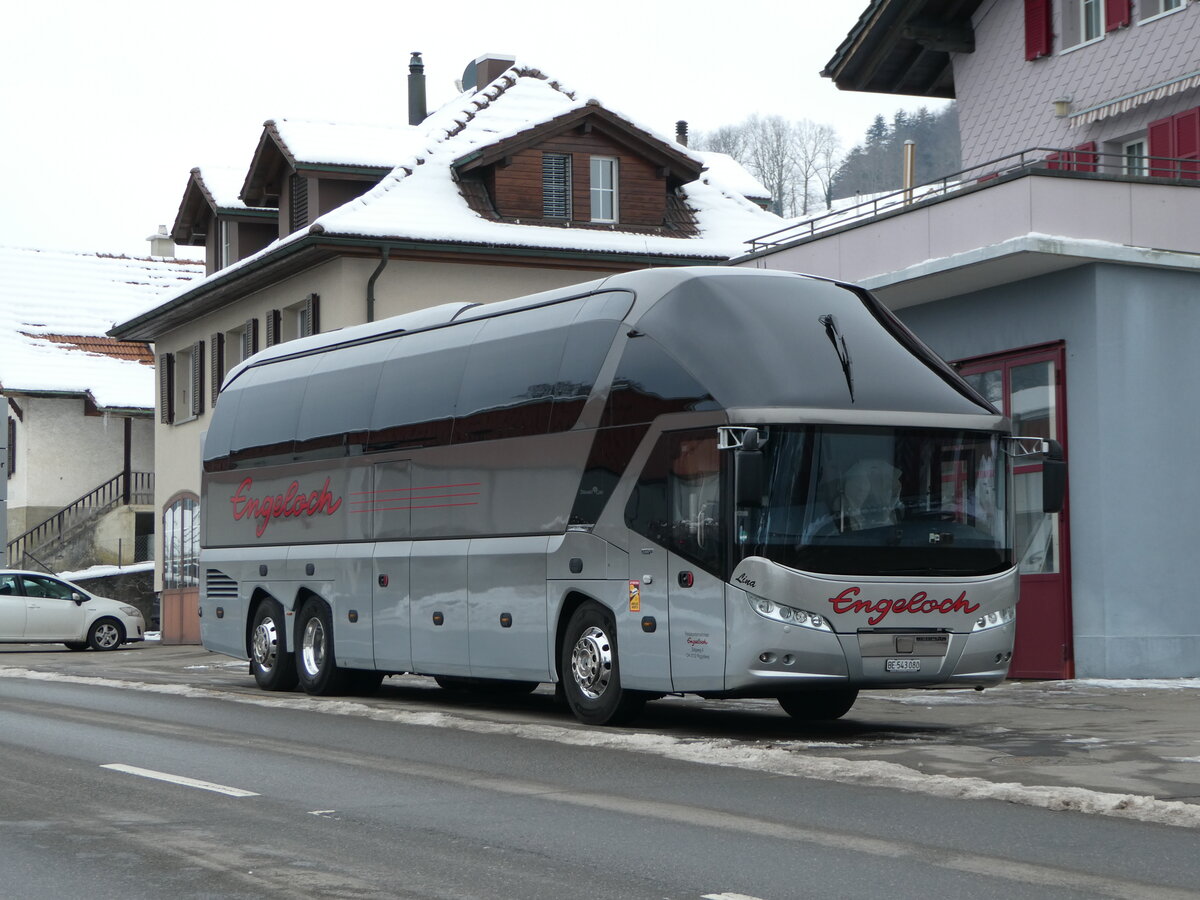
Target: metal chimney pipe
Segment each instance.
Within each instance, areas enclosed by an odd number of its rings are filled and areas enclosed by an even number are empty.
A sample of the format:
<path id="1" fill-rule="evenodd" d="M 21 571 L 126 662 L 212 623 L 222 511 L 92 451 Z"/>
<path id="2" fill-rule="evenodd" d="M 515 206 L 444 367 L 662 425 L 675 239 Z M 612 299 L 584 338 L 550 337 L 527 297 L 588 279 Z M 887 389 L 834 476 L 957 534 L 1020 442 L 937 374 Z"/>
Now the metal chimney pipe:
<path id="1" fill-rule="evenodd" d="M 426 94 L 424 68 L 423 62 L 419 51 L 412 51 L 410 60 L 408 82 L 408 94 L 409 124 L 414 126 L 422 123 L 427 116 Z"/>
<path id="2" fill-rule="evenodd" d="M 685 147 L 688 146 L 688 124 L 686 120 L 678 120 L 676 123 L 676 142 Z"/>

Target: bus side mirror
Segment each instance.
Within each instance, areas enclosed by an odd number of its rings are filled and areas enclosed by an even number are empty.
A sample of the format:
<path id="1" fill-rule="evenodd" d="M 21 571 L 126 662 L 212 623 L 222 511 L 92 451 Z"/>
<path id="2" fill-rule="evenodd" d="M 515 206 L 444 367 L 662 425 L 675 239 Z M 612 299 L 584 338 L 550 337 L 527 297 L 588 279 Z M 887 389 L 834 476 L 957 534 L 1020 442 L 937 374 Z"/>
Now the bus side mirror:
<path id="1" fill-rule="evenodd" d="M 1043 499 L 1043 511 L 1048 514 L 1061 512 L 1064 504 L 1067 468 L 1062 447 L 1057 441 L 1048 440 L 1043 465 L 1042 477 Z"/>
<path id="2" fill-rule="evenodd" d="M 734 452 L 736 469 L 735 482 L 736 505 L 741 508 L 762 508 L 766 485 L 764 459 L 761 449 L 741 449 Z"/>

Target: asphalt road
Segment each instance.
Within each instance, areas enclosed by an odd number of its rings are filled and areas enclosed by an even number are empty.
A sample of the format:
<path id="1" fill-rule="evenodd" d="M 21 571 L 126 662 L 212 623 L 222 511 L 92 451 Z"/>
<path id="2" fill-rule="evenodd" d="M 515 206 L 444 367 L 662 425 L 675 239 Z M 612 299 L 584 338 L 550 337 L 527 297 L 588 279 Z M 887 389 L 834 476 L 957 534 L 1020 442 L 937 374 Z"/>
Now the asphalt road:
<path id="1" fill-rule="evenodd" d="M 140 648 L 115 654 L 0 654 L 0 897 L 338 897 L 459 898 L 694 898 L 741 895 L 765 900 L 836 897 L 1200 897 L 1200 830 L 987 799 L 964 800 L 912 788 L 875 787 L 865 758 L 862 783 L 814 765 L 861 751 L 881 729 L 873 714 L 798 736 L 787 718 L 766 706 L 667 701 L 635 728 L 597 730 L 578 726 L 555 706 L 549 691 L 514 699 L 447 694 L 418 679 L 390 679 L 379 696 L 362 702 L 257 693 L 244 669 L 192 650 L 174 654 L 174 667 Z M 931 737 L 915 724 L 909 732 L 934 760 Z M 778 761 L 781 752 L 800 767 L 793 773 Z M 960 736 L 952 724 L 943 731 L 949 745 Z M 880 748 L 900 746 L 897 731 Z"/>

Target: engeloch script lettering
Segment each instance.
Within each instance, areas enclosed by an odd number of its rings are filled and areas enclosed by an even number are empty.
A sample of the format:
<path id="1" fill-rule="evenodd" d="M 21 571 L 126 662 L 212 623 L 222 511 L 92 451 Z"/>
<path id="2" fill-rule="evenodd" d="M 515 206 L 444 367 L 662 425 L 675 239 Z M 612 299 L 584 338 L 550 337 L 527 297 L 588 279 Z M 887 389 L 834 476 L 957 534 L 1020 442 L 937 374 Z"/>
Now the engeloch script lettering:
<path id="1" fill-rule="evenodd" d="M 970 614 L 976 612 L 981 606 L 977 603 L 968 603 L 965 590 L 957 598 L 933 599 L 924 591 L 919 591 L 908 598 L 885 598 L 874 601 L 859 598 L 860 587 L 848 587 L 835 597 L 828 598 L 836 614 L 843 614 L 848 612 L 872 614 L 867 623 L 873 626 L 878 624 L 891 613 L 961 613 Z"/>
<path id="2" fill-rule="evenodd" d="M 258 518 L 255 533 L 257 537 L 262 537 L 271 519 L 305 516 L 309 517 L 320 514 L 331 515 L 342 505 L 343 498 L 334 496 L 329 489 L 330 478 L 326 478 L 322 486 L 310 492 L 301 493 L 299 481 L 292 481 L 284 493 L 257 497 L 247 496 L 253 488 L 253 478 L 247 477 L 240 484 L 230 500 L 233 518 L 238 521 L 247 518 Z"/>

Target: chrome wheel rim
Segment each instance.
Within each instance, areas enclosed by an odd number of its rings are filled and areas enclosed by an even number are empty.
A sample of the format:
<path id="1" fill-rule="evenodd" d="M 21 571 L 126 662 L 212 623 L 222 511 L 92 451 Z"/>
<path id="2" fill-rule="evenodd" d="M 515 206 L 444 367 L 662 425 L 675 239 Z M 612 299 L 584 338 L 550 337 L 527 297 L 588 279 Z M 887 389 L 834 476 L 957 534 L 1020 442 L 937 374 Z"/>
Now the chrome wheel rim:
<path id="1" fill-rule="evenodd" d="M 110 649 L 118 644 L 120 637 L 119 632 L 116 626 L 110 623 L 103 623 L 97 627 L 95 634 L 95 639 L 97 646 L 103 649 Z"/>
<path id="2" fill-rule="evenodd" d="M 257 627 L 254 632 L 252 642 L 252 652 L 255 663 L 264 671 L 271 671 L 275 666 L 278 659 L 278 632 L 273 618 L 267 616 Z"/>
<path id="3" fill-rule="evenodd" d="M 572 653 L 572 676 L 581 693 L 589 700 L 599 699 L 607 689 L 612 676 L 612 650 L 611 643 L 606 634 L 597 626 L 589 626 L 578 638 Z"/>
<path id="4" fill-rule="evenodd" d="M 306 674 L 311 677 L 315 677 L 320 674 L 324 667 L 327 649 L 326 634 L 321 620 L 316 617 L 312 617 L 305 626 L 302 640 L 301 651 L 302 662 Z"/>

